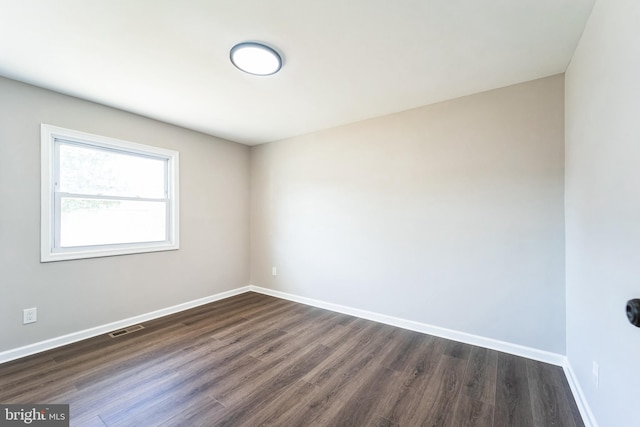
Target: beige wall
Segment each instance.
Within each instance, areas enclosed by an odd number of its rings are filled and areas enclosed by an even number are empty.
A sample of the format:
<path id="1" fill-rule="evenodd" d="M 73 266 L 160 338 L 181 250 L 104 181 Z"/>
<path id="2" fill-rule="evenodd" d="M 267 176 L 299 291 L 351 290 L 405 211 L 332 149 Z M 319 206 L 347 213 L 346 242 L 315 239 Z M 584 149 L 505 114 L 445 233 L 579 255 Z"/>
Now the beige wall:
<path id="1" fill-rule="evenodd" d="M 249 199 L 249 151 L 248 147 L 6 79 L 0 79 L 0 351 L 14 348 L 171 306 L 247 285 L 249 281 Z M 180 250 L 176 251 L 40 264 L 39 260 L 40 222 L 40 123 L 48 124 L 180 151 Z M 22 308 L 38 307 L 38 323 L 22 326 Z"/>
<path id="2" fill-rule="evenodd" d="M 0 79 L 0 235 L 1 247 L 0 352 L 222 292 L 251 283 L 299 295 L 564 354 L 563 125 L 563 76 L 556 76 L 304 136 L 251 148 L 5 79 Z M 39 263 L 40 122 L 181 151 L 181 249 L 177 251 L 43 264 Z M 38 306 L 38 323 L 21 325 L 22 308 Z M 278 266 L 278 277 L 271 276 L 271 266 Z"/>
<path id="3" fill-rule="evenodd" d="M 251 153 L 251 284 L 315 299 L 461 331 L 563 354 L 565 347 L 564 236 L 563 201 L 563 99 L 564 83 L 562 75 L 542 79 L 291 139 L 254 147 Z M 278 267 L 278 276 L 271 276 L 271 266 Z"/>
<path id="4" fill-rule="evenodd" d="M 601 0 L 596 3 L 566 75 L 566 174 L 567 356 L 600 427 L 640 425 L 637 408 L 640 385 L 640 330 L 626 321 L 626 300 L 640 297 L 640 42 L 640 3 L 636 0 Z M 592 373 L 593 361 L 599 364 L 599 387 L 595 384 Z"/>

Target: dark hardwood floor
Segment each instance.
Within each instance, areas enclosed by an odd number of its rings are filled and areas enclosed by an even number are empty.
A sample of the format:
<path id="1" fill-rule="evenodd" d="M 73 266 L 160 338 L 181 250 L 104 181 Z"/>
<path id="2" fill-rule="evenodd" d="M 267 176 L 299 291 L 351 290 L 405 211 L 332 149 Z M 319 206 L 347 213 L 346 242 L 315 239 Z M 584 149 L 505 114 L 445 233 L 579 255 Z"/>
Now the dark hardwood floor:
<path id="1" fill-rule="evenodd" d="M 105 335 L 0 365 L 0 403 L 70 403 L 71 425 L 78 426 L 392 426 L 518 426 L 584 426 L 562 371 L 559 367 L 266 296 L 248 293 L 145 323 L 142 330 L 115 338 Z"/>

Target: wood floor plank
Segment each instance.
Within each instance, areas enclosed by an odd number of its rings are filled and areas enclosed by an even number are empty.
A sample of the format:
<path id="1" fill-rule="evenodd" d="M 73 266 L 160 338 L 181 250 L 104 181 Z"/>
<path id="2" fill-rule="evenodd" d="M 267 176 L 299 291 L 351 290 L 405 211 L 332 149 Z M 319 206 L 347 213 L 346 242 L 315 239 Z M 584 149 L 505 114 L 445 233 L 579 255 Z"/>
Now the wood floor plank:
<path id="1" fill-rule="evenodd" d="M 444 354 L 448 356 L 454 357 L 466 360 L 468 360 L 473 346 L 465 343 L 453 341 L 449 341 L 446 349 Z"/>
<path id="2" fill-rule="evenodd" d="M 498 357 L 498 365 L 496 399 L 494 419 L 494 425 L 499 426 L 512 427 L 533 427 L 533 419 L 530 396 L 530 392 L 527 375 L 526 360 L 516 356 L 500 353 Z"/>
<path id="3" fill-rule="evenodd" d="M 287 388 L 291 387 L 302 378 L 305 373 L 331 354 L 333 350 L 320 344 L 302 354 L 284 370 L 274 370 L 268 373 L 270 377 L 268 381 L 263 382 L 264 387 L 252 387 L 241 394 L 237 393 L 224 394 L 223 399 L 217 399 L 225 404 L 230 411 L 221 418 L 210 418 L 211 424 L 219 427 L 245 424 L 250 417 L 261 417 L 260 412 L 265 410 L 272 399 L 276 397 L 278 393 L 286 392 Z"/>
<path id="4" fill-rule="evenodd" d="M 434 337 L 424 340 L 421 347 L 417 352 L 417 357 L 413 360 L 413 364 L 395 377 L 389 390 L 378 404 L 376 411 L 380 417 L 395 423 L 406 422 L 420 417 L 413 414 L 420 413 L 425 409 L 420 407 L 424 395 L 428 393 L 429 381 L 436 371 L 441 357 L 447 344 L 446 340 Z"/>
<path id="5" fill-rule="evenodd" d="M 223 340 L 231 338 L 246 331 L 263 328 L 271 328 L 280 323 L 285 319 L 298 318 L 304 318 L 307 308 L 302 305 L 297 305 L 293 303 L 288 303 L 273 307 L 267 306 L 260 312 L 251 315 L 243 316 L 247 321 L 234 327 L 228 327 L 223 330 L 214 332 L 212 335 L 215 339 Z"/>
<path id="6" fill-rule="evenodd" d="M 456 427 L 486 427 L 493 426 L 494 406 L 472 398 L 464 394 L 460 394 L 459 398 L 454 410 L 454 416 L 451 424 Z"/>
<path id="7" fill-rule="evenodd" d="M 338 366 L 329 379 L 318 385 L 316 391 L 310 394 L 308 398 L 299 400 L 290 410 L 281 417 L 284 425 L 298 426 L 315 425 L 322 425 L 319 420 L 324 415 L 333 413 L 341 408 L 346 400 L 356 394 L 361 384 L 367 377 L 366 372 L 376 369 L 376 354 L 385 355 L 387 350 L 384 345 L 375 352 L 367 351 L 356 352 L 351 360 Z M 387 344 L 387 349 L 391 346 Z"/>
<path id="8" fill-rule="evenodd" d="M 215 416 L 220 416 L 219 414 L 226 411 L 226 408 L 219 402 L 214 399 L 211 399 L 205 402 L 195 405 L 184 410 L 177 415 L 158 424 L 159 427 L 211 427 L 210 419 Z"/>
<path id="9" fill-rule="evenodd" d="M 80 389 L 84 388 L 93 384 L 103 382 L 103 384 L 115 383 L 122 378 L 126 378 L 151 365 L 159 365 L 165 362 L 169 362 L 174 358 L 181 347 L 181 343 L 185 343 L 189 340 L 197 340 L 197 336 L 193 334 L 181 334 L 181 329 L 172 330 L 168 328 L 169 337 L 159 335 L 155 337 L 147 336 L 141 336 L 131 337 L 128 347 L 113 349 L 109 352 L 105 352 L 92 359 L 88 358 L 81 363 L 77 362 L 75 364 L 68 361 L 60 364 L 64 372 L 69 365 L 75 365 L 74 369 L 81 368 L 81 372 L 75 376 L 74 385 Z M 217 348 L 216 342 L 207 342 L 207 348 Z M 93 366 L 93 369 L 84 369 L 86 365 Z"/>
<path id="10" fill-rule="evenodd" d="M 38 366 L 37 370 L 31 369 L 31 366 L 27 364 L 22 367 L 23 371 L 12 372 L 6 375 L 2 375 L 0 385 L 0 396 L 4 396 L 2 402 L 11 402 L 13 398 L 18 398 L 48 384 L 52 386 L 60 386 L 55 383 L 63 377 L 61 370 L 54 361 L 46 361 L 46 363 L 39 364 L 35 362 L 34 366 Z M 13 366 L 9 366 L 9 369 L 13 370 Z"/>
<path id="11" fill-rule="evenodd" d="M 212 316 L 219 320 L 225 321 L 232 326 L 234 322 L 243 323 L 248 322 L 253 318 L 269 312 L 275 311 L 281 308 L 289 309 L 291 305 L 289 301 L 276 300 L 274 301 L 253 301 L 250 305 L 244 304 L 240 308 L 236 307 L 222 311 L 217 310 L 213 313 L 203 312 L 199 316 L 186 318 L 183 323 L 187 325 L 202 323 L 209 325 L 221 326 L 225 327 L 223 323 L 218 322 L 212 323 Z M 220 329 L 212 330 L 213 334 Z"/>
<path id="12" fill-rule="evenodd" d="M 529 382 L 534 425 L 541 427 L 544 426 L 554 427 L 558 426 L 567 427 L 574 427 L 576 426 L 567 394 L 562 381 L 563 377 L 562 372 L 562 368 L 555 366 L 531 360 L 526 361 L 528 378 Z"/>
<path id="13" fill-rule="evenodd" d="M 202 387 L 194 387 L 188 384 L 184 384 L 180 387 L 174 388 L 171 393 L 164 396 L 164 398 L 154 399 L 147 405 L 136 405 L 127 409 L 119 418 L 114 418 L 112 412 L 106 413 L 102 413 L 100 416 L 109 427 L 145 426 L 149 425 L 153 426 L 161 424 L 178 417 L 188 416 L 192 413 L 198 411 L 198 408 L 207 407 L 219 408 L 222 406 L 219 402 L 207 395 L 206 388 Z"/>
<path id="14" fill-rule="evenodd" d="M 82 425 L 82 427 L 106 427 L 106 425 L 99 416 L 89 418 L 80 420 L 76 420 L 75 419 L 74 424 L 78 425 Z"/>
<path id="15" fill-rule="evenodd" d="M 575 427 L 575 426 L 568 403 L 562 389 L 551 384 L 546 383 L 542 383 L 536 380 L 529 380 L 531 399 L 531 403 L 534 425 L 537 427 Z"/>
<path id="16" fill-rule="evenodd" d="M 316 391 L 317 387 L 300 379 L 284 390 L 278 393 L 274 393 L 273 395 L 260 410 L 251 414 L 242 424 L 249 426 L 282 426 L 291 425 L 283 417 L 295 404 L 299 399 L 304 399 L 312 393 Z"/>
<path id="17" fill-rule="evenodd" d="M 443 354 L 436 368 L 436 372 L 429 382 L 430 386 L 423 405 L 420 406 L 426 409 L 426 413 L 419 425 L 433 427 L 444 427 L 455 426 L 454 421 L 454 410 L 458 396 L 462 387 L 464 375 L 466 368 L 467 360 L 454 357 Z"/>
<path id="18" fill-rule="evenodd" d="M 345 342 L 350 342 L 353 336 L 358 334 L 363 329 L 371 325 L 377 323 L 364 319 L 357 319 L 345 325 L 340 320 L 338 323 L 338 327 L 333 330 L 332 333 L 320 338 L 320 343 L 329 347 L 338 347 L 344 345 Z"/>
<path id="19" fill-rule="evenodd" d="M 473 347 L 469 355 L 469 361 L 465 375 L 463 393 L 470 398 L 481 401 L 492 406 L 495 405 L 495 401 L 497 381 L 498 352 L 496 351 L 478 347 Z"/>
<path id="20" fill-rule="evenodd" d="M 153 400 L 165 393 L 170 393 L 178 374 L 171 369 L 159 369 L 151 373 L 145 371 L 127 380 L 116 385 L 105 385 L 98 383 L 89 388 L 72 393 L 68 401 L 62 401 L 58 403 L 70 403 L 70 409 L 74 419 L 82 419 L 97 416 L 101 413 L 116 411 L 120 408 L 135 402 L 137 404 L 145 400 Z"/>
<path id="21" fill-rule="evenodd" d="M 562 388 L 562 368 L 560 367 L 532 360 L 525 360 L 528 378 L 539 382 L 546 383 L 558 388 Z"/>
<path id="22" fill-rule="evenodd" d="M 323 318 L 318 318 L 314 320 L 314 326 L 311 326 L 303 332 L 289 332 L 284 336 L 265 345 L 251 352 L 251 355 L 261 360 L 266 361 L 279 358 L 281 355 L 295 351 L 316 343 L 319 337 L 331 332 L 337 326 L 331 320 L 333 318 L 328 316 Z"/>
<path id="23" fill-rule="evenodd" d="M 239 358 L 247 356 L 253 348 L 268 345 L 268 343 L 277 341 L 282 339 L 286 336 L 286 332 L 276 329 L 275 330 L 261 331 L 261 333 L 251 335 L 247 338 L 238 341 L 234 340 L 228 340 L 216 351 L 211 363 L 218 365 L 223 365 L 231 362 Z M 200 356 L 203 350 L 202 349 L 195 351 L 195 356 Z M 193 351 L 185 349 L 185 353 Z"/>
<path id="24" fill-rule="evenodd" d="M 281 326 L 280 329 L 284 330 L 291 336 L 295 336 L 304 337 L 311 333 L 312 334 L 316 332 L 318 326 L 330 324 L 331 328 L 338 328 L 336 319 L 340 318 L 340 314 L 320 309 L 316 309 L 314 308 L 305 316 L 303 321 L 293 322 Z"/>
<path id="25" fill-rule="evenodd" d="M 394 422 L 382 417 L 379 417 L 373 421 L 370 425 L 370 427 L 400 427 L 400 425 Z"/>
<path id="26" fill-rule="evenodd" d="M 367 348 L 366 344 L 371 342 L 371 337 L 377 335 L 381 328 L 373 322 L 369 326 L 358 331 L 359 333 L 352 337 L 353 346 L 342 346 L 335 351 L 333 357 L 322 362 L 303 377 L 305 381 L 318 386 L 322 386 L 346 365 L 359 357 L 364 353 L 370 353 L 371 349 Z"/>
<path id="27" fill-rule="evenodd" d="M 72 415 L 72 426 L 77 420 L 81 426 L 83 421 L 98 416 L 105 422 L 105 417 L 101 414 L 118 414 L 122 412 L 124 417 L 126 417 L 126 409 L 134 405 L 144 406 L 146 403 L 155 401 L 158 397 L 170 393 L 173 387 L 173 382 L 176 377 L 175 373 L 169 371 L 160 376 L 141 383 L 127 383 L 122 387 L 106 389 L 101 393 L 90 394 L 85 392 L 79 392 L 65 403 L 69 403 Z"/>
<path id="28" fill-rule="evenodd" d="M 206 401 L 211 398 L 208 393 L 211 385 L 216 383 L 225 370 L 213 368 L 205 361 L 197 364 L 192 364 L 186 369 L 175 371 L 175 375 L 171 377 L 169 387 L 159 387 L 139 398 L 122 402 L 116 407 L 100 413 L 101 418 L 109 425 L 126 425 L 127 421 L 143 419 L 144 414 L 159 413 L 169 419 L 177 414 L 166 411 L 175 407 L 189 407 L 193 402 Z M 240 369 L 247 366 L 256 367 L 255 360 L 237 360 L 232 366 L 226 365 L 226 369 Z M 136 425 L 145 425 L 143 424 L 132 423 Z"/>
<path id="29" fill-rule="evenodd" d="M 72 426 L 87 427 L 142 426 L 302 426 L 351 425 L 376 427 L 451 426 L 521 427 L 536 426 L 585 427 L 561 368 L 477 347 L 250 292 L 143 323 L 143 330 L 114 339 L 104 335 L 0 365 L 0 403 L 69 403 Z"/>
<path id="30" fill-rule="evenodd" d="M 32 355 L 0 364 L 3 376 L 2 377 L 3 381 L 0 385 L 0 393 L 4 386 L 14 379 L 19 379 L 32 374 L 30 368 L 34 366 L 45 367 L 55 365 L 56 362 L 52 359 L 56 351 L 60 349 L 50 350 L 45 352 Z"/>
<path id="31" fill-rule="evenodd" d="M 390 338 L 396 343 L 393 353 L 392 351 L 382 363 L 382 364 L 392 370 L 397 371 L 405 370 L 410 364 L 413 357 L 423 341 L 426 339 L 424 335 L 417 332 L 406 330 L 395 329 L 393 332 L 394 336 Z"/>
<path id="32" fill-rule="evenodd" d="M 352 396 L 333 414 L 332 411 L 327 410 L 319 421 L 319 425 L 336 426 L 364 426 L 369 424 L 376 418 L 375 413 L 377 402 L 383 397 L 389 383 L 395 372 L 387 367 L 373 365 L 374 367 L 361 377 L 366 379 Z"/>
<path id="33" fill-rule="evenodd" d="M 238 382 L 227 388 L 211 387 L 211 394 L 218 400 L 228 407 L 245 403 L 248 396 L 252 396 L 258 392 L 265 394 L 273 393 L 281 388 L 302 378 L 306 372 L 314 367 L 327 357 L 333 350 L 318 344 L 301 352 L 296 349 L 284 354 L 281 358 L 262 363 L 266 369 L 256 370 L 247 375 L 245 381 Z"/>
<path id="34" fill-rule="evenodd" d="M 566 396 L 573 419 L 577 427 L 586 427 L 582 419 L 581 415 L 574 398 L 570 387 L 566 377 L 563 375 L 561 379 L 562 387 Z"/>

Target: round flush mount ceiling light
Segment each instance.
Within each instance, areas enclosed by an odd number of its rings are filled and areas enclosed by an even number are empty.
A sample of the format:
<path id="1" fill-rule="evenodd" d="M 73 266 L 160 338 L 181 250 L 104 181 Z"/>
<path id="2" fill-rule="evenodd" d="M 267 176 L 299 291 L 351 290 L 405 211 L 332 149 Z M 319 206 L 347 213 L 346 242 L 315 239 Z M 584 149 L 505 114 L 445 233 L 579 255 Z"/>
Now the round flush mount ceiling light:
<path id="1" fill-rule="evenodd" d="M 236 45 L 230 50 L 230 59 L 234 66 L 247 73 L 260 76 L 266 76 L 274 74 L 280 70 L 282 66 L 282 60 L 279 54 L 272 48 L 263 44 L 254 42 L 244 42 Z"/>

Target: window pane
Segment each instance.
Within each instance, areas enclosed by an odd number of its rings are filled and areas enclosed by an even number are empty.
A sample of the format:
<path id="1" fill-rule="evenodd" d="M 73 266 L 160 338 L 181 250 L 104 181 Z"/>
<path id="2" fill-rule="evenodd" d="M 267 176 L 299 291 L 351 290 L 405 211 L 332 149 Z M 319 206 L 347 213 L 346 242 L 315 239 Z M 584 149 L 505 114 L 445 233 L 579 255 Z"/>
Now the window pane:
<path id="1" fill-rule="evenodd" d="M 167 240 L 166 229 L 166 202 L 130 201 L 107 200 L 80 198 L 61 198 L 61 227 L 60 234 L 61 238 L 60 247 L 70 247 L 143 242 L 155 242 Z"/>
<path id="2" fill-rule="evenodd" d="M 59 191 L 68 193 L 146 198 L 165 198 L 165 166 L 166 160 L 139 156 L 100 149 L 69 143 L 60 143 L 60 184 Z"/>

